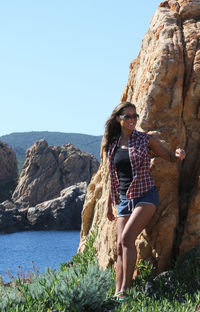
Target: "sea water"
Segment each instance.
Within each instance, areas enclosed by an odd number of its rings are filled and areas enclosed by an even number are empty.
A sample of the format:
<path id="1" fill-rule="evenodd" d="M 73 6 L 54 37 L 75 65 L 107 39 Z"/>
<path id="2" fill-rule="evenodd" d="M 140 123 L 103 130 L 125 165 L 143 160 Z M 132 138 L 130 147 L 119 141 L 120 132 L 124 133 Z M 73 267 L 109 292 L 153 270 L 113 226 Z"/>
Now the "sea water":
<path id="1" fill-rule="evenodd" d="M 65 263 L 71 260 L 72 258 L 77 252 L 80 239 L 80 231 L 31 231 L 29 232 L 21 232 L 9 234 L 0 234 L 0 274 L 4 281 L 10 281 L 10 275 L 15 276 L 22 274 L 27 274 L 32 271 L 36 271 L 42 273 L 46 272 L 47 268 L 58 269 L 61 263 Z"/>

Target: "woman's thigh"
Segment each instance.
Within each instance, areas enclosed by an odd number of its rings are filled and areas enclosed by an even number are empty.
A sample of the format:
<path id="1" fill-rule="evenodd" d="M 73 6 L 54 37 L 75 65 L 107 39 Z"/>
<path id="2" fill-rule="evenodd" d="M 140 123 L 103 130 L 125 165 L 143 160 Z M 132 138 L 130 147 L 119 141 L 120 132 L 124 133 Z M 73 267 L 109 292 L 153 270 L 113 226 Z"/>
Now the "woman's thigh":
<path id="1" fill-rule="evenodd" d="M 150 221 L 156 210 L 156 206 L 152 204 L 148 204 L 142 203 L 137 205 L 133 211 L 131 215 L 124 226 L 124 227 L 121 239 L 123 239 L 123 243 L 133 243 L 141 232 L 148 224 Z"/>

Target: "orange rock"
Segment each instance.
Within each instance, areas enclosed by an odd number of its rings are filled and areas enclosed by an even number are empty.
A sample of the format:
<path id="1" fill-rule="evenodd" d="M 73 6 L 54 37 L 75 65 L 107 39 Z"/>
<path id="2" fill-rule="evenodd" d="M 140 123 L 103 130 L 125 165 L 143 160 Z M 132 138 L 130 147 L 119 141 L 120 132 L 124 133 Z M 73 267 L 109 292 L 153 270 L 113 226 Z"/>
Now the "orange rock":
<path id="1" fill-rule="evenodd" d="M 178 0 L 169 0 L 161 3 L 151 20 L 149 29 L 143 40 L 140 52 L 136 60 L 131 62 L 128 80 L 120 100 L 134 103 L 140 116 L 136 127 L 140 130 L 157 135 L 172 152 L 178 147 L 186 148 L 187 158 L 180 164 L 169 163 L 156 157 L 152 158 L 151 168 L 159 192 L 160 202 L 159 207 L 149 226 L 141 234 L 137 240 L 138 259 L 149 259 L 155 264 L 159 272 L 169 268 L 173 256 L 179 254 L 179 247 L 182 254 L 200 244 L 200 197 L 199 193 L 200 155 L 199 143 L 200 139 L 200 121 L 199 117 L 200 89 L 200 48 L 198 44 L 200 35 L 200 3 L 196 1 Z M 86 237 L 94 227 L 98 227 L 98 236 L 96 240 L 97 255 L 101 266 L 105 267 L 111 264 L 115 265 L 116 255 L 116 223 L 109 222 L 106 217 L 106 203 L 109 185 L 108 176 L 107 159 L 105 154 L 102 150 L 101 164 L 97 173 L 93 178 L 88 190 L 83 210 L 81 238 L 79 250 L 83 250 Z"/>

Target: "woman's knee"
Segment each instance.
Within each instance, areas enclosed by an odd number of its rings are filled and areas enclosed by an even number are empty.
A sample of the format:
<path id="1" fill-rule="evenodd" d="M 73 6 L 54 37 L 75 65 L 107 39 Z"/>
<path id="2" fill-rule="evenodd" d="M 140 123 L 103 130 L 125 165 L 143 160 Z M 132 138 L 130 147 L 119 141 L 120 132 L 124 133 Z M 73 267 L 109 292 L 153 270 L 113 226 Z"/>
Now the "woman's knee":
<path id="1" fill-rule="evenodd" d="M 129 237 L 131 236 L 127 233 L 123 233 L 121 237 L 121 245 L 124 247 L 131 247 L 135 246 L 135 239 L 133 237 Z"/>
<path id="2" fill-rule="evenodd" d="M 121 240 L 117 242 L 117 255 L 120 256 L 122 255 L 122 247 Z"/>

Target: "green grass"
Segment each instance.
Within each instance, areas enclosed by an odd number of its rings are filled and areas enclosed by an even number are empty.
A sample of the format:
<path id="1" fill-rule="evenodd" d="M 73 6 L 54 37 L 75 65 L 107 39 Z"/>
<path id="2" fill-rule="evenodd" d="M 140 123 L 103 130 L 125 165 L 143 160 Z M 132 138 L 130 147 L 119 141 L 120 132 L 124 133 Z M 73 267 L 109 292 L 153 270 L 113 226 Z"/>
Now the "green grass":
<path id="1" fill-rule="evenodd" d="M 96 259 L 96 252 L 93 245 L 98 231 L 94 230 L 88 238 L 85 250 L 82 254 L 78 254 L 73 257 L 72 261 L 66 264 L 62 263 L 58 270 L 54 270 L 48 269 L 46 273 L 40 274 L 35 270 L 27 276 L 21 271 L 17 279 L 12 278 L 10 283 L 6 285 L 2 281 L 0 285 L 0 311 L 11 312 L 21 311 L 38 312 L 58 311 L 61 312 L 112 312 L 134 312 L 171 312 L 194 312 L 200 301 L 200 249 L 190 252 L 181 262 L 177 261 L 172 270 L 155 277 L 153 267 L 147 262 L 140 262 L 137 267 L 141 273 L 133 282 L 129 294 L 132 299 L 123 304 L 116 303 L 110 299 L 114 291 L 115 281 L 115 274 L 113 270 L 109 269 L 103 270 L 99 268 Z"/>

